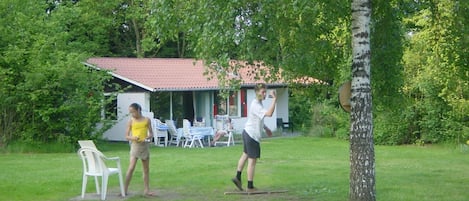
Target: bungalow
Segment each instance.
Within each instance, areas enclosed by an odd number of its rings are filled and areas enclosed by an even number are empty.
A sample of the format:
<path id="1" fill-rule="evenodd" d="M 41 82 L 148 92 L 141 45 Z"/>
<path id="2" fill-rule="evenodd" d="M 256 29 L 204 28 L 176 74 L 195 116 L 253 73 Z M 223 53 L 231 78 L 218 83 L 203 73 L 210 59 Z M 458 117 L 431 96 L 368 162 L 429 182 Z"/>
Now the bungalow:
<path id="1" fill-rule="evenodd" d="M 143 111 L 163 121 L 168 118 L 174 120 L 179 127 L 183 119 L 188 119 L 192 122 L 203 119 L 206 126 L 215 126 L 215 115 L 230 115 L 236 133 L 241 133 L 247 116 L 247 109 L 251 101 L 255 96 L 254 85 L 263 81 L 255 80 L 249 72 L 241 70 L 238 75 L 241 79 L 241 90 L 230 92 L 228 98 L 221 98 L 219 83 L 217 77 L 209 79 L 204 75 L 205 67 L 202 61 L 182 58 L 90 58 L 84 64 L 89 67 L 100 70 L 108 70 L 113 77 L 112 82 L 127 88 L 124 92 L 117 95 L 116 101 L 110 109 L 116 114 L 115 125 L 104 133 L 103 138 L 114 141 L 125 141 L 124 136 L 125 127 L 129 117 L 128 112 L 128 107 L 132 102 L 140 103 Z M 286 83 L 278 82 L 274 83 L 267 83 L 268 90 L 276 90 L 277 96 L 277 107 L 273 117 L 265 119 L 265 125 L 274 130 L 277 130 L 277 119 L 282 118 L 285 123 L 289 121 L 288 110 L 289 93 Z M 263 104 L 269 105 L 271 100 L 267 98 Z"/>

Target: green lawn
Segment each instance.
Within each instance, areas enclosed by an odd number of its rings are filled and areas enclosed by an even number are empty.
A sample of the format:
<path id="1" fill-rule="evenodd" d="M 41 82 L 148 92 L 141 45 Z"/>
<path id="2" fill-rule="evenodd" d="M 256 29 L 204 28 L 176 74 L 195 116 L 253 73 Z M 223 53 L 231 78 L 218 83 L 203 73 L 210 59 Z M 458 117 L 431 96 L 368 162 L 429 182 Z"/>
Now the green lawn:
<path id="1" fill-rule="evenodd" d="M 236 189 L 230 180 L 235 174 L 236 163 L 241 153 L 242 146 L 193 149 L 152 147 L 151 160 L 151 187 L 159 194 L 154 200 L 309 200 L 340 201 L 347 200 L 349 184 L 349 146 L 347 142 L 334 139 L 306 137 L 266 138 L 262 143 L 262 156 L 256 168 L 255 185 L 260 189 L 287 189 L 288 193 L 269 195 L 224 195 L 224 191 L 231 191 Z M 376 175 L 377 201 L 392 201 L 403 200 L 412 201 L 421 200 L 448 201 L 469 200 L 469 195 L 466 185 L 469 181 L 469 154 L 453 147 L 432 145 L 423 147 L 413 146 L 376 146 Z M 76 153 L 61 154 L 0 154 L 0 200 L 45 200 L 56 201 L 69 200 L 80 195 L 82 167 L 81 161 Z M 97 146 L 108 156 L 119 156 L 125 173 L 127 169 L 129 148 L 127 144 L 101 144 Z M 124 200 L 152 200 L 141 196 L 143 188 L 141 173 L 141 164 L 139 163 L 130 187 L 131 197 Z M 117 195 L 118 189 L 117 176 L 110 177 L 109 193 Z M 93 180 L 89 180 L 87 193 L 94 192 Z M 246 186 L 246 175 L 244 171 L 243 178 Z"/>

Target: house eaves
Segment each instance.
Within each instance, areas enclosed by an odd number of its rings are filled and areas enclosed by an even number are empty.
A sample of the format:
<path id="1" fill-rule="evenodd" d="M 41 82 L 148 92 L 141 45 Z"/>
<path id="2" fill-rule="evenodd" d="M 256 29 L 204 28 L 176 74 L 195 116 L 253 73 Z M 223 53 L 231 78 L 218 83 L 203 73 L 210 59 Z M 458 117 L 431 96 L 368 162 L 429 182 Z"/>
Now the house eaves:
<path id="1" fill-rule="evenodd" d="M 129 79 L 125 77 L 115 73 L 111 71 L 108 71 L 109 74 L 114 77 L 118 79 L 120 79 L 124 81 L 129 83 L 130 84 L 137 86 L 149 91 L 154 92 L 155 92 L 155 90 L 149 86 L 147 86 L 141 83 L 134 80 Z M 94 65 L 85 62 L 81 62 L 85 65 L 89 67 L 93 68 L 97 70 L 104 70 Z"/>
<path id="2" fill-rule="evenodd" d="M 128 83 L 142 88 L 151 92 L 162 91 L 197 91 L 220 90 L 219 82 L 216 76 L 209 79 L 205 76 L 205 67 L 202 61 L 193 59 L 183 58 L 118 58 L 100 57 L 98 58 L 90 58 L 82 64 L 95 69 L 108 71 L 114 77 Z M 236 74 L 241 80 L 241 87 L 254 87 L 254 85 L 265 81 L 254 79 L 252 72 L 264 67 L 257 65 L 240 69 Z M 266 84 L 270 87 L 284 87 L 288 85 L 280 81 Z"/>

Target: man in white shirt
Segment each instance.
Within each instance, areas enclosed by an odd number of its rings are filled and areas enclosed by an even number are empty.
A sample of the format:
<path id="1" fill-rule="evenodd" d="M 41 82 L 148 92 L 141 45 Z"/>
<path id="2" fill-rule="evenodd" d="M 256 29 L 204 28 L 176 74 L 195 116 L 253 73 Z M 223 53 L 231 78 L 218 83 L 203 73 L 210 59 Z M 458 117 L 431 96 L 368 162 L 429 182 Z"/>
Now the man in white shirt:
<path id="1" fill-rule="evenodd" d="M 266 134 L 270 137 L 272 133 L 270 129 L 264 125 L 263 117 L 271 117 L 275 110 L 276 100 L 276 96 L 275 91 L 272 91 L 270 95 L 272 99 L 272 103 L 268 109 L 265 109 L 262 104 L 262 102 L 266 97 L 266 84 L 257 84 L 255 88 L 256 98 L 251 103 L 246 124 L 242 134 L 243 138 L 243 152 L 238 162 L 237 169 L 237 173 L 235 178 L 231 178 L 233 182 L 239 190 L 243 191 L 241 179 L 241 174 L 245 164 L 248 160 L 247 175 L 248 183 L 247 187 L 247 191 L 251 192 L 256 190 L 253 184 L 254 174 L 255 170 L 255 166 L 258 158 L 260 158 L 260 141 L 263 130 L 265 130 Z"/>

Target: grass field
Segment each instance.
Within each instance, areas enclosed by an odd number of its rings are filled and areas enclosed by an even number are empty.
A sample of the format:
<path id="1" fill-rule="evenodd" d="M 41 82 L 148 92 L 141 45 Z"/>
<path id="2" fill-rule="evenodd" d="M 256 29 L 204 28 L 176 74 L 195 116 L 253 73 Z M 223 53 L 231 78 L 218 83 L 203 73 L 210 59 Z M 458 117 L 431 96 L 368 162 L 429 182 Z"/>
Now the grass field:
<path id="1" fill-rule="evenodd" d="M 348 199 L 349 177 L 349 146 L 347 142 L 329 138 L 299 137 L 268 138 L 262 141 L 262 156 L 256 167 L 255 186 L 262 190 L 288 190 L 287 193 L 268 195 L 224 195 L 224 191 L 234 191 L 235 187 L 230 180 L 235 174 L 236 163 L 241 153 L 242 146 L 191 149 L 176 147 L 151 147 L 151 179 L 150 184 L 159 196 L 152 198 L 143 198 L 143 187 L 141 167 L 139 162 L 130 187 L 131 196 L 123 200 L 239 200 L 303 200 L 342 201 Z M 469 200 L 469 193 L 466 185 L 469 181 L 469 153 L 464 152 L 454 146 L 430 145 L 432 146 L 375 146 L 376 158 L 376 183 L 377 201 L 414 201 L 418 200 L 449 201 Z M 53 201 L 74 200 L 81 194 L 82 168 L 81 161 L 76 153 L 44 154 L 25 154 L 9 153 L 0 155 L 0 200 L 48 200 Z M 125 173 L 127 169 L 129 145 L 123 143 L 97 144 L 106 156 L 119 156 Z M 109 194 L 114 195 L 119 192 L 117 177 L 110 177 Z M 89 180 L 87 194 L 94 192 L 93 180 Z M 243 182 L 246 186 L 246 173 L 243 171 Z"/>

